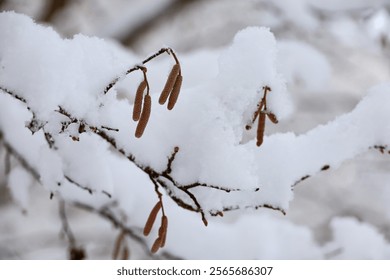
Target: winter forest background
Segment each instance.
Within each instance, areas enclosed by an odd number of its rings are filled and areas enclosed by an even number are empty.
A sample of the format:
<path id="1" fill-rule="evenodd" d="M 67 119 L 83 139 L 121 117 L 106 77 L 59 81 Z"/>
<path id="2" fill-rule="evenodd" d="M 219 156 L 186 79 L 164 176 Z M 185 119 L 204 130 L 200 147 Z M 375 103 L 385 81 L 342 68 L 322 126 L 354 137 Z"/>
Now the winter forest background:
<path id="1" fill-rule="evenodd" d="M 382 0 L 273 0 L 197 0 L 97 0 L 2 0 L 0 6 L 1 12 L 0 20 L 0 259 L 120 259 L 386 259 L 390 258 L 390 153 L 388 148 L 390 136 L 390 16 L 390 1 Z M 169 104 L 159 105 L 164 86 L 169 88 Z M 145 236 L 151 225 L 154 214 L 158 214 L 150 233 Z M 180 95 L 175 97 L 179 87 L 178 77 L 182 77 Z"/>

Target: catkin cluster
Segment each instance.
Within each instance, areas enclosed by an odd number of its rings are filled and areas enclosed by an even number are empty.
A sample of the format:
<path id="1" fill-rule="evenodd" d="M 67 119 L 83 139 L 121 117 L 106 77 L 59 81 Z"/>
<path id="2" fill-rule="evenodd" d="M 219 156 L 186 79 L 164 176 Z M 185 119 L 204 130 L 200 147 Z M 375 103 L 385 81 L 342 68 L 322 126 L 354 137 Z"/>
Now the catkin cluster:
<path id="1" fill-rule="evenodd" d="M 266 115 L 270 120 L 270 121 L 276 124 L 278 121 L 277 116 L 267 109 L 267 103 L 266 99 L 267 97 L 267 93 L 271 91 L 271 87 L 265 86 L 263 88 L 263 96 L 258 105 L 256 110 L 253 115 L 251 122 L 251 124 L 245 126 L 248 131 L 252 128 L 252 125 L 256 120 L 258 116 L 259 118 L 257 129 L 257 140 L 256 144 L 257 146 L 261 146 L 263 142 L 264 136 L 265 127 Z"/>
<path id="2" fill-rule="evenodd" d="M 138 122 L 135 133 L 135 136 L 138 138 L 142 137 L 150 117 L 152 101 L 149 92 L 149 86 L 148 82 L 146 78 L 146 68 L 142 69 L 144 73 L 144 79 L 139 85 L 136 92 L 133 110 L 133 120 Z M 164 105 L 168 99 L 167 110 L 172 110 L 177 102 L 181 87 L 183 78 L 181 74 L 181 69 L 180 65 L 177 61 L 176 63 L 172 68 L 159 98 L 159 104 Z"/>
<path id="3" fill-rule="evenodd" d="M 161 223 L 159 228 L 158 235 L 158 236 L 152 246 L 151 251 L 152 253 L 156 253 L 159 249 L 164 247 L 165 245 L 166 240 L 168 223 L 168 219 L 166 215 L 165 216 L 164 211 L 162 211 Z M 151 211 L 145 225 L 144 230 L 143 232 L 145 236 L 149 235 L 155 222 L 156 218 L 158 214 L 162 208 L 162 204 L 161 200 L 156 203 L 156 204 Z"/>

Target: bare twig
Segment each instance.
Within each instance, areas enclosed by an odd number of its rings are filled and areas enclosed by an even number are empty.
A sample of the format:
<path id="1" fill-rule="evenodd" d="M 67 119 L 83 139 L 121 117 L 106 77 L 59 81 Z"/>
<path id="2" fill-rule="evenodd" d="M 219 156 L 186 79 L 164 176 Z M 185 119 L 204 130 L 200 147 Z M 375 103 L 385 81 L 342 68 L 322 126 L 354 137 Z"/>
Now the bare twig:
<path id="1" fill-rule="evenodd" d="M 172 55 L 176 63 L 178 63 L 177 57 L 176 56 L 174 52 L 171 48 L 161 48 L 161 49 L 144 60 L 143 60 L 141 65 L 136 65 L 126 70 L 125 74 L 121 76 L 119 76 L 113 79 L 106 87 L 103 93 L 106 94 L 111 88 L 115 86 L 117 82 L 118 82 L 123 78 L 135 71 L 140 70 L 142 71 L 144 75 L 144 80 L 146 77 L 146 68 L 144 65 L 155 58 L 165 53 L 169 54 L 167 55 Z"/>
<path id="2" fill-rule="evenodd" d="M 257 140 L 256 144 L 257 146 L 261 146 L 263 142 L 265 127 L 266 115 L 274 124 L 278 123 L 278 120 L 275 114 L 268 110 L 267 105 L 267 95 L 271 90 L 270 86 L 265 86 L 261 89 L 263 89 L 263 95 L 260 101 L 258 102 L 257 107 L 250 121 L 250 123 L 245 126 L 245 129 L 248 130 L 252 129 L 252 127 L 258 116 L 259 118 L 257 130 Z"/>
<path id="3" fill-rule="evenodd" d="M 284 215 L 286 215 L 286 211 L 283 209 L 282 208 L 273 206 L 269 204 L 262 204 L 260 205 L 249 205 L 242 207 L 244 206 L 238 206 L 224 207 L 220 210 L 209 210 L 209 214 L 212 216 L 223 216 L 223 212 L 228 212 L 236 210 L 245 209 L 252 209 L 257 210 L 261 208 L 271 209 L 272 210 L 277 211 L 283 214 Z"/>
<path id="4" fill-rule="evenodd" d="M 198 2 L 203 0 L 173 0 L 165 6 L 161 8 L 154 13 L 150 16 L 148 16 L 142 21 L 137 25 L 129 30 L 128 33 L 121 37 L 120 39 L 122 43 L 128 46 L 134 45 L 136 42 L 140 41 L 143 36 L 149 31 L 159 24 L 164 20 L 171 18 L 185 9 L 194 2 Z"/>
<path id="5" fill-rule="evenodd" d="M 176 155 L 179 151 L 179 147 L 174 147 L 174 149 L 171 155 L 168 159 L 167 167 L 165 171 L 162 173 L 165 174 L 169 175 L 172 171 L 172 164 L 175 159 Z"/>

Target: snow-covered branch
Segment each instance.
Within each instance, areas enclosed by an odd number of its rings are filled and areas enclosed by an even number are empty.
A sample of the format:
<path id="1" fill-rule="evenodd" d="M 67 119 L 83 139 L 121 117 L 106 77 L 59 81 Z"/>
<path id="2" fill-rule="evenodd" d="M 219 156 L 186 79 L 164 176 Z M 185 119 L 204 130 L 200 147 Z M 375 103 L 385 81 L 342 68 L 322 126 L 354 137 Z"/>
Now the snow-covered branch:
<path id="1" fill-rule="evenodd" d="M 103 201 L 117 199 L 118 186 L 114 176 L 117 162 L 124 159 L 144 174 L 157 194 L 159 209 L 150 213 L 152 218 L 162 211 L 161 230 L 155 243 L 162 248 L 165 242 L 168 212 L 164 209 L 164 194 L 168 195 L 179 207 L 199 213 L 204 224 L 208 224 L 209 216 L 223 216 L 224 212 L 241 209 L 269 208 L 285 214 L 293 195 L 292 187 L 319 172 L 338 167 L 346 160 L 353 158 L 374 146 L 386 147 L 390 134 L 389 123 L 390 85 L 382 85 L 372 89 L 353 111 L 299 136 L 292 133 L 266 135 L 266 115 L 273 124 L 292 115 L 293 106 L 285 82 L 276 67 L 278 61 L 276 40 L 268 29 L 254 27 L 245 29 L 237 34 L 230 48 L 223 51 L 219 60 L 219 75 L 195 87 L 186 85 L 185 65 L 181 65 L 172 49 L 164 48 L 138 64 L 138 58 L 104 41 L 79 35 L 70 40 L 63 40 L 53 30 L 35 24 L 25 16 L 9 13 L 1 13 L 0 76 L 0 128 L 5 145 L 28 171 L 50 192 L 66 200 L 98 210 Z M 169 75 L 153 72 L 153 67 L 159 68 L 159 62 L 154 60 L 164 52 L 173 57 Z M 96 195 L 92 200 L 80 194 L 80 189 Z M 168 100 L 168 110 L 156 104 L 163 104 Z M 125 226 L 121 226 L 122 232 L 128 232 Z M 154 65 L 146 67 L 153 60 Z"/>

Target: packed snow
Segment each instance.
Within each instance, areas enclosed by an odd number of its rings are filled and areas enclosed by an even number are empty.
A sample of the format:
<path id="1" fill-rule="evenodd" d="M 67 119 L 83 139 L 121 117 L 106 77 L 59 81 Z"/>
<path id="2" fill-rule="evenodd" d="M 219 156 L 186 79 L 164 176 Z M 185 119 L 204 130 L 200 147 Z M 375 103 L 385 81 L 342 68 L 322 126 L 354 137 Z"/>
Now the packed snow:
<path id="1" fill-rule="evenodd" d="M 170 175 L 176 184 L 164 180 L 167 186 L 163 196 L 168 217 L 172 219 L 165 251 L 184 258 L 300 258 L 310 259 L 325 258 L 388 258 L 388 246 L 384 237 L 369 225 L 361 224 L 352 219 L 336 219 L 331 222 L 331 228 L 334 233 L 333 241 L 321 248 L 309 229 L 286 220 L 279 213 L 234 211 L 227 210 L 270 207 L 287 214 L 294 197 L 294 186 L 308 177 L 340 168 L 351 160 L 362 155 L 374 146 L 388 146 L 390 126 L 384 120 L 389 120 L 390 84 L 385 83 L 372 87 L 353 110 L 300 134 L 292 132 L 273 132 L 279 125 L 266 121 L 264 142 L 259 148 L 256 144 L 256 122 L 251 130 L 246 129 L 264 93 L 265 85 L 271 89 L 267 97 L 267 109 L 276 115 L 281 124 L 288 121 L 295 112 L 294 96 L 288 91 L 288 85 L 304 86 L 308 90 L 320 92 L 324 96 L 333 69 L 325 55 L 309 44 L 291 40 L 277 41 L 270 29 L 262 27 L 248 27 L 238 32 L 228 47 L 185 54 L 177 53 L 182 67 L 184 81 L 178 102 L 172 112 L 158 104 L 159 95 L 174 61 L 167 55 L 162 55 L 146 65 L 152 100 L 152 113 L 144 134 L 139 140 L 134 135 L 136 124 L 131 118 L 136 88 L 142 79 L 140 70 L 125 75 L 126 70 L 140 64 L 144 58 L 121 48 L 109 41 L 77 34 L 72 39 L 64 39 L 52 29 L 35 23 L 27 16 L 4 11 L 0 16 L 0 108 L 0 130 L 4 141 L 20 154 L 39 175 L 39 183 L 50 193 L 71 203 L 80 202 L 98 209 L 116 201 L 116 210 L 125 213 L 127 225 L 141 230 L 149 212 L 157 200 L 153 185 L 142 169 L 147 167 L 162 174 L 166 169 L 175 147 L 180 147 L 172 163 Z M 34 176 L 14 159 L 12 169 L 8 176 L 8 186 L 18 206 L 28 212 Z M 182 201 L 196 208 L 194 200 L 176 186 L 200 184 L 190 190 L 209 221 L 209 226 L 204 228 L 199 213 L 192 213 L 178 206 L 169 196 Z M 356 241 L 364 235 L 369 237 L 372 251 L 356 250 L 354 239 L 345 238 L 346 231 L 356 231 Z M 87 127 L 86 132 L 80 130 L 80 121 L 101 130 L 115 141 L 115 148 Z M 298 12 L 309 16 L 296 24 L 315 26 L 313 15 L 307 13 L 303 0 Z M 198 240 L 203 245 L 188 247 L 188 240 Z M 117 77 L 119 81 L 104 95 L 104 90 Z M 27 128 L 33 119 L 36 124 L 34 134 Z M 212 217 L 214 213 L 225 212 L 224 217 Z M 134 157 L 131 163 L 123 154 Z M 52 145 L 45 135 L 51 135 Z M 243 244 L 238 239 L 249 240 Z M 298 243 L 301 251 L 295 250 Z"/>

